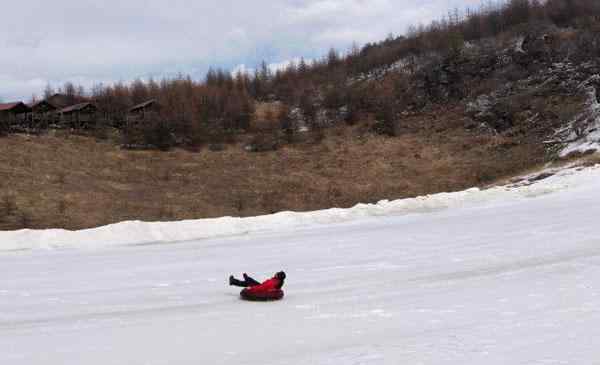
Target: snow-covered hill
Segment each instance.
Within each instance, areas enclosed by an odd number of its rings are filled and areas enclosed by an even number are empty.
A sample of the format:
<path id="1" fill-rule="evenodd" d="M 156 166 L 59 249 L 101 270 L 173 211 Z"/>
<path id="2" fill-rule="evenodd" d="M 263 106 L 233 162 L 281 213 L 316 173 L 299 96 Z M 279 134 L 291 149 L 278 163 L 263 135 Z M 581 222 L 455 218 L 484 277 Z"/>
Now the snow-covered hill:
<path id="1" fill-rule="evenodd" d="M 565 170 L 542 180 L 534 176 L 503 187 L 462 192 L 313 213 L 282 213 L 272 216 L 241 219 L 230 218 L 172 223 L 127 223 L 80 232 L 50 231 L 0 232 L 0 364 L 83 364 L 87 365 L 128 364 L 592 364 L 600 358 L 600 236 L 597 225 L 600 214 L 600 166 Z M 281 269 L 288 271 L 287 298 L 276 303 L 250 303 L 239 301 L 236 290 L 225 285 L 228 274 L 246 271 L 263 278 Z"/>

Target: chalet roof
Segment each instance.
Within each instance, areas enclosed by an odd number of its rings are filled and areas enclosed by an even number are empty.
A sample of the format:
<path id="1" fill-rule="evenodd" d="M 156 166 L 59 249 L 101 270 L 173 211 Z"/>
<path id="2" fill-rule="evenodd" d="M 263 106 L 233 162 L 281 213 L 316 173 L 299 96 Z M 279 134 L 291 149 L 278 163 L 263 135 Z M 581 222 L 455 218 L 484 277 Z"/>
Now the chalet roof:
<path id="1" fill-rule="evenodd" d="M 13 109 L 13 108 L 19 104 L 19 102 L 14 102 L 12 103 L 6 103 L 0 104 L 0 111 L 5 111 Z"/>
<path id="2" fill-rule="evenodd" d="M 35 108 L 43 105 L 47 105 L 48 106 L 52 109 L 57 109 L 56 106 L 55 106 L 46 100 L 42 100 L 37 102 L 27 104 L 31 109 L 35 109 Z"/>
<path id="3" fill-rule="evenodd" d="M 74 112 L 81 111 L 91 106 L 95 109 L 96 108 L 94 104 L 89 102 L 83 102 L 85 103 L 81 103 L 70 106 L 64 108 L 59 111 L 61 113 L 69 113 Z"/>
<path id="4" fill-rule="evenodd" d="M 134 112 L 138 110 L 143 109 L 150 106 L 158 102 L 154 99 L 150 99 L 152 100 L 149 100 L 134 106 L 129 109 L 130 112 Z"/>
<path id="5" fill-rule="evenodd" d="M 64 97 L 69 97 L 65 94 L 59 93 L 55 93 L 53 94 L 48 98 Z"/>
<path id="6" fill-rule="evenodd" d="M 57 93 L 52 95 L 45 100 L 49 102 L 49 103 L 58 108 L 62 108 L 67 107 L 69 103 L 70 97 L 64 94 Z"/>
<path id="7" fill-rule="evenodd" d="M 10 102 L 12 103 L 8 103 L 0 104 L 0 111 L 11 111 L 17 113 L 23 113 L 31 111 L 31 109 L 27 105 L 22 102 Z"/>

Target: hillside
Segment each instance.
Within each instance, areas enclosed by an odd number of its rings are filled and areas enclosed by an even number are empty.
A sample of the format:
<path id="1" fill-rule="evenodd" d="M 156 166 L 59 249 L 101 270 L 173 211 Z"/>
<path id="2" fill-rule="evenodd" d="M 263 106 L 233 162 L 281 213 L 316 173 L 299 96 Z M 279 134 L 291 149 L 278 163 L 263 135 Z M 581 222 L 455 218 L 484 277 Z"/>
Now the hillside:
<path id="1" fill-rule="evenodd" d="M 285 210 L 305 211 L 333 207 L 348 207 L 358 203 L 415 196 L 442 191 L 452 191 L 489 183 L 498 178 L 509 176 L 544 161 L 545 152 L 539 143 L 502 137 L 473 135 L 462 127 L 463 121 L 449 119 L 447 110 L 445 120 L 448 124 L 434 133 L 419 128 L 420 117 L 415 120 L 414 130 L 396 138 L 374 135 L 362 126 L 329 128 L 322 142 L 288 145 L 274 151 L 259 153 L 247 153 L 242 142 L 226 146 L 224 151 L 203 150 L 196 152 L 175 149 L 169 152 L 123 150 L 109 141 L 100 142 L 90 137 L 50 135 L 32 137 L 20 135 L 5 137 L 0 145 L 0 173 L 3 177 L 0 226 L 4 229 L 61 227 L 73 229 L 92 227 L 125 220 L 173 220 L 225 216 L 249 216 Z"/>
<path id="2" fill-rule="evenodd" d="M 0 124 L 6 136 L 0 139 L 0 229 L 59 227 L 77 229 L 128 220 L 179 220 L 228 215 L 247 216 L 286 210 L 309 210 L 408 197 L 489 184 L 553 161 L 595 152 L 600 147 L 600 92 L 600 11 L 598 3 L 589 0 L 534 2 L 515 0 L 462 15 L 458 13 L 424 27 L 411 29 L 409 34 L 355 49 L 342 56 L 333 49 L 324 59 L 309 63 L 302 61 L 274 73 L 264 65 L 253 75 L 211 70 L 203 82 L 185 78 L 112 85 L 83 94 L 83 89 L 68 83 L 61 91 L 69 101 L 99 111 L 84 123 L 61 124 L 53 114 L 44 123 Z M 161 108 L 132 123 L 131 107 L 149 99 Z"/>

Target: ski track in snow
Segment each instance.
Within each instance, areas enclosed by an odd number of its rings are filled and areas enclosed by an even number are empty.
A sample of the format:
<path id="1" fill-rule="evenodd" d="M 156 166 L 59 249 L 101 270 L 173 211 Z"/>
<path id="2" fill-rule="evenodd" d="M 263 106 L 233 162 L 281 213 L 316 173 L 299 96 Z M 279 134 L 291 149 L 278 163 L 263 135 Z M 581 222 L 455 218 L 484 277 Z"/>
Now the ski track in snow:
<path id="1" fill-rule="evenodd" d="M 0 364 L 88 365 L 245 364 L 277 365 L 324 364 L 600 364 L 600 221 L 600 167 L 567 170 L 535 183 L 441 195 L 354 208 L 310 213 L 287 213 L 244 220 L 226 219 L 154 224 L 134 222 L 87 231 L 25 231 L 0 233 L 0 309 Z M 264 279 L 282 268 L 288 273 L 285 300 L 271 303 L 241 302 L 237 290 L 225 285 L 228 274 L 246 271 Z M 179 244 L 145 244 L 164 241 L 173 236 Z M 209 232 L 201 231 L 214 224 Z"/>

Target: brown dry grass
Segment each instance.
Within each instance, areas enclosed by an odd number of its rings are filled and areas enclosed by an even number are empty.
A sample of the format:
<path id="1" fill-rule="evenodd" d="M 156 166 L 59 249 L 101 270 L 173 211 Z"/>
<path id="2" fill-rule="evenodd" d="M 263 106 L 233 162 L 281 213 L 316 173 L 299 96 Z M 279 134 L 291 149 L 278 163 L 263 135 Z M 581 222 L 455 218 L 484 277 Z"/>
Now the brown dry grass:
<path id="1" fill-rule="evenodd" d="M 165 152 L 148 151 L 138 152 L 121 150 L 110 142 L 99 142 L 89 137 L 48 135 L 36 137 L 14 135 L 0 139 L 0 229 L 63 227 L 77 229 L 136 219 L 149 221 L 190 219 L 228 215 L 243 216 L 262 214 L 285 210 L 309 210 L 333 207 L 348 207 L 357 203 L 414 196 L 443 191 L 452 191 L 483 184 L 528 168 L 543 161 L 545 157 L 540 144 L 501 137 L 477 135 L 464 130 L 460 112 L 445 111 L 442 120 L 441 113 L 433 112 L 426 116 L 408 118 L 403 123 L 403 135 L 395 138 L 376 136 L 368 132 L 365 125 L 329 129 L 323 143 L 288 145 L 277 151 L 262 153 L 246 153 L 241 144 L 229 145 L 223 152 L 211 152 L 206 149 L 196 153 L 180 150 Z"/>
<path id="2" fill-rule="evenodd" d="M 272 130 L 278 127 L 278 122 L 280 114 L 283 108 L 283 104 L 280 102 L 259 102 L 255 104 L 255 110 L 254 117 L 251 123 L 251 129 L 256 131 L 267 130 Z"/>

